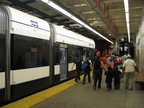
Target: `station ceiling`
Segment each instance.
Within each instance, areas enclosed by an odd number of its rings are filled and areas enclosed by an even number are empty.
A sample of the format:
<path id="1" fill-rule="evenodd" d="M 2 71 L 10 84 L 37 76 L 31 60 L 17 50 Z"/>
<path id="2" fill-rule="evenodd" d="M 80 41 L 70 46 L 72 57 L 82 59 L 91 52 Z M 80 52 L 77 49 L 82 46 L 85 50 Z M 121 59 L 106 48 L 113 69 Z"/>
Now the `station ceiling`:
<path id="1" fill-rule="evenodd" d="M 114 42 L 118 39 L 120 39 L 124 37 L 127 37 L 127 31 L 125 13 L 124 4 L 123 0 L 51 0 L 71 13 L 80 19 L 107 38 Z M 106 46 L 110 43 L 106 41 L 87 29 L 81 26 L 71 19 L 65 16 L 47 5 L 40 0 L 0 0 L 0 6 L 3 6 L 8 5 L 17 9 L 46 20 L 49 22 L 59 25 L 64 26 L 64 28 L 68 29 L 80 34 L 93 39 L 100 44 L 101 43 Z M 130 22 L 130 32 L 132 39 L 135 38 L 136 34 L 138 31 L 142 18 L 142 11 L 144 11 L 143 6 L 144 8 L 144 0 L 129 0 Z"/>

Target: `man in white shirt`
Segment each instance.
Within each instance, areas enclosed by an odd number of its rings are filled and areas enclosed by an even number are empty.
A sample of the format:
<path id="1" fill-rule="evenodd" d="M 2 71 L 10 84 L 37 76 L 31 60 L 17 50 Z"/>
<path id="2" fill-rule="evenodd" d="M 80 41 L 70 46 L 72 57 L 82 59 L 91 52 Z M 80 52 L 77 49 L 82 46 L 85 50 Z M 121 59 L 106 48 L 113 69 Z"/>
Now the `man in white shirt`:
<path id="1" fill-rule="evenodd" d="M 122 63 L 125 63 L 123 62 L 127 59 L 126 55 L 124 55 L 120 58 L 122 58 Z"/>
<path id="2" fill-rule="evenodd" d="M 127 58 L 128 59 L 124 62 L 123 67 L 123 72 L 125 75 L 125 79 L 126 77 L 125 82 L 125 88 L 131 90 L 133 90 L 134 76 L 136 66 L 137 67 L 135 62 L 133 61 L 135 60 L 132 60 L 130 55 L 128 55 Z"/>

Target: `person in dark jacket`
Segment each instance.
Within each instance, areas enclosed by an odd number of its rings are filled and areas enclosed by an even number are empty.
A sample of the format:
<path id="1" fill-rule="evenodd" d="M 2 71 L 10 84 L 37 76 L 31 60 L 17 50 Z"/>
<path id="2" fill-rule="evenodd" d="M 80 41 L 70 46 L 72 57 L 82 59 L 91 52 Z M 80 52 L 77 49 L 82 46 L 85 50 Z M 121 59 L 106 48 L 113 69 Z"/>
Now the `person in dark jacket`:
<path id="1" fill-rule="evenodd" d="M 108 67 L 108 71 L 105 72 L 106 78 L 105 83 L 106 81 L 107 87 L 107 91 L 111 90 L 112 88 L 112 81 L 114 74 L 114 73 L 111 67 Z"/>
<path id="2" fill-rule="evenodd" d="M 90 71 L 92 70 L 92 66 L 90 62 L 89 63 L 89 58 L 87 57 L 85 61 L 86 62 L 86 66 L 84 70 L 83 85 L 84 84 L 85 84 L 86 77 L 88 74 L 88 82 L 91 83 L 90 76 Z"/>
<path id="3" fill-rule="evenodd" d="M 92 62 L 92 66 L 94 62 L 97 61 L 97 56 L 95 54 L 91 61 Z"/>
<path id="4" fill-rule="evenodd" d="M 114 85 L 116 90 L 119 90 L 120 88 L 120 75 L 122 74 L 118 69 L 118 67 L 115 67 L 114 74 Z"/>
<path id="5" fill-rule="evenodd" d="M 96 60 L 95 62 L 94 60 L 93 67 L 93 76 L 94 82 L 93 89 L 96 90 L 97 83 L 98 81 L 98 88 L 101 88 L 101 84 L 102 74 L 102 67 L 105 71 L 106 70 L 104 65 L 103 62 L 103 60 L 102 62 L 99 55 Z"/>
<path id="6" fill-rule="evenodd" d="M 75 80 L 77 83 L 79 79 L 80 82 L 80 77 L 81 69 L 82 61 L 80 57 L 81 56 L 77 56 L 77 57 L 72 67 L 72 70 L 74 66 L 76 63 L 76 68 L 77 74 Z"/>

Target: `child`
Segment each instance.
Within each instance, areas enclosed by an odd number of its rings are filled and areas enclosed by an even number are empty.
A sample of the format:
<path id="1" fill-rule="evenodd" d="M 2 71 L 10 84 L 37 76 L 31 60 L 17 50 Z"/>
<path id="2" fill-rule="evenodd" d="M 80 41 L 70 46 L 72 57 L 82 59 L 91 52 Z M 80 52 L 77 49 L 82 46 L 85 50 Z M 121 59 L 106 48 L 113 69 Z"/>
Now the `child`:
<path id="1" fill-rule="evenodd" d="M 118 69 L 118 67 L 116 67 L 114 71 L 114 85 L 116 90 L 119 90 L 120 88 L 120 75 L 122 74 Z"/>
<path id="2" fill-rule="evenodd" d="M 112 86 L 112 80 L 114 73 L 111 67 L 108 67 L 108 71 L 105 72 L 106 77 L 106 81 L 105 81 L 107 85 L 107 91 L 111 90 Z"/>

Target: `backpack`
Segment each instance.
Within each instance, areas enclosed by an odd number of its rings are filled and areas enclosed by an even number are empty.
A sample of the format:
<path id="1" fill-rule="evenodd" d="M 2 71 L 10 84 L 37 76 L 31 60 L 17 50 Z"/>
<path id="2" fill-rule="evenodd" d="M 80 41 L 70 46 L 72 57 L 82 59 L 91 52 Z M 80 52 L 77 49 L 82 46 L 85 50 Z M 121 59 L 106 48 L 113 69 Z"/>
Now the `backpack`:
<path id="1" fill-rule="evenodd" d="M 84 70 L 86 67 L 86 61 L 84 61 L 81 66 L 81 70 L 82 68 Z"/>

